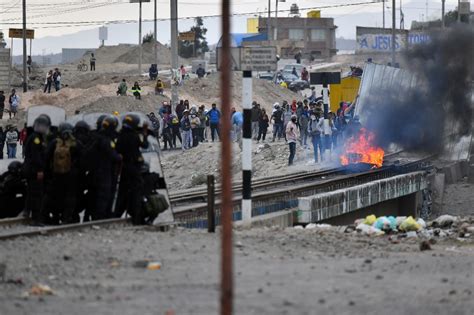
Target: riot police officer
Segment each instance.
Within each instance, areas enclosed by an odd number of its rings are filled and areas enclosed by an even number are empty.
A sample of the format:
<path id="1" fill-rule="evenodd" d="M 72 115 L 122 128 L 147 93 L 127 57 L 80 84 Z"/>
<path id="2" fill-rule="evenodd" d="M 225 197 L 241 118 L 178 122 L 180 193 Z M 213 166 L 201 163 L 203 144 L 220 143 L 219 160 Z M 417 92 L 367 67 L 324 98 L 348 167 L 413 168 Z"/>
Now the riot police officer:
<path id="1" fill-rule="evenodd" d="M 0 176 L 0 205 L 8 205 L 7 209 L 2 209 L 0 212 L 0 218 L 4 218 L 15 217 L 19 215 L 23 210 L 25 205 L 26 191 L 26 182 L 22 175 L 22 163 L 18 161 L 12 161 L 8 166 L 8 171 L 1 175 Z"/>
<path id="2" fill-rule="evenodd" d="M 25 216 L 27 217 L 31 216 L 34 225 L 41 225 L 42 218 L 41 215 L 43 196 L 44 184 L 44 173 L 46 161 L 45 159 L 46 145 L 46 138 L 48 134 L 51 123 L 49 116 L 42 114 L 35 119 L 33 127 L 33 133 L 28 138 L 24 146 L 25 152 L 25 157 L 23 167 L 24 174 L 27 181 L 27 196 L 25 212 Z"/>
<path id="3" fill-rule="evenodd" d="M 79 171 L 80 147 L 73 135 L 73 126 L 66 122 L 60 124 L 58 130 L 58 137 L 48 144 L 46 152 L 46 159 L 45 176 L 47 184 L 45 191 L 45 196 L 43 214 L 44 219 L 52 218 L 52 223 L 70 223 L 74 222 L 73 217 L 75 209 L 77 189 L 77 176 Z"/>
<path id="4" fill-rule="evenodd" d="M 117 122 L 115 117 L 109 116 L 101 118 L 101 127 L 99 131 L 95 133 L 94 137 L 95 145 L 95 162 L 91 170 L 93 202 L 92 207 L 92 217 L 94 220 L 105 219 L 111 216 L 111 207 L 113 200 L 115 188 L 113 179 L 116 173 L 116 165 L 122 160 L 116 149 L 116 143 L 114 137 L 116 134 Z"/>
<path id="5" fill-rule="evenodd" d="M 123 162 L 119 188 L 118 198 L 115 216 L 120 217 L 126 210 L 132 217 L 133 224 L 145 224 L 144 218 L 142 204 L 144 182 L 140 171 L 144 160 L 139 148 L 148 148 L 147 138 L 148 132 L 148 126 L 144 123 L 142 132 L 139 132 L 140 117 L 134 114 L 127 114 L 123 119 L 122 124 L 122 128 L 119 134 L 117 145 L 117 152 L 123 157 Z"/>

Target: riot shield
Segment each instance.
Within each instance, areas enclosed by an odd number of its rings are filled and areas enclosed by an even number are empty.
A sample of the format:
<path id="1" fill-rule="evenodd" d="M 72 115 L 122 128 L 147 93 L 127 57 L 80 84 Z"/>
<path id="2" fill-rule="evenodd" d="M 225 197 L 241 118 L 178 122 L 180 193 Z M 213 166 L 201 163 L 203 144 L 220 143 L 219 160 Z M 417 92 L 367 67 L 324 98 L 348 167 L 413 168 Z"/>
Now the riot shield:
<path id="1" fill-rule="evenodd" d="M 48 105 L 38 105 L 36 106 L 32 106 L 28 108 L 27 115 L 27 127 L 33 127 L 34 122 L 37 117 L 42 114 L 45 114 L 49 116 L 51 120 L 51 126 L 58 127 L 60 123 L 65 122 L 66 120 L 66 113 L 64 109 L 59 107 Z"/>
<path id="2" fill-rule="evenodd" d="M 156 137 L 149 135 L 147 139 L 149 144 L 148 148 L 142 150 L 142 154 L 146 163 L 150 166 L 150 172 L 159 174 L 161 178 L 165 179 L 160 157 L 160 148 L 158 140 Z M 170 200 L 167 187 L 158 190 L 159 193 L 165 196 L 170 206 L 166 211 L 162 213 L 155 219 L 154 224 L 158 224 L 169 223 L 174 221 L 174 217 Z M 134 114 L 141 118 L 140 119 L 139 127 L 142 128 L 145 123 L 149 126 L 151 126 L 151 122 L 145 113 L 138 112 L 131 112 L 121 114 L 120 121 L 128 114 Z"/>

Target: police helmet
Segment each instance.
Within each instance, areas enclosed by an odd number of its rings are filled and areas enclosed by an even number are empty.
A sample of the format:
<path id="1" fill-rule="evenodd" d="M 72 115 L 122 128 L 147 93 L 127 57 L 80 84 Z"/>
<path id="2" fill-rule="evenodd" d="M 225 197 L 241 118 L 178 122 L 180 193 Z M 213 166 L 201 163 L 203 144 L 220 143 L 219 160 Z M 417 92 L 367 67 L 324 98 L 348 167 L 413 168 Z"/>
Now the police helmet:
<path id="1" fill-rule="evenodd" d="M 58 131 L 61 136 L 71 135 L 73 131 L 73 127 L 70 123 L 66 122 L 64 122 L 60 124 L 58 128 Z"/>
<path id="2" fill-rule="evenodd" d="M 104 114 L 104 115 L 99 116 L 96 122 L 96 129 L 99 130 L 101 129 L 103 120 L 108 116 Z"/>
<path id="3" fill-rule="evenodd" d="M 51 121 L 48 115 L 42 114 L 41 113 L 34 121 L 33 128 L 35 132 L 42 134 L 47 134 L 51 125 Z"/>
<path id="4" fill-rule="evenodd" d="M 118 119 L 114 116 L 106 116 L 103 120 L 101 125 L 103 129 L 108 130 L 116 130 L 116 129 L 118 126 Z"/>
<path id="5" fill-rule="evenodd" d="M 16 174 L 20 173 L 20 172 L 22 168 L 22 163 L 18 161 L 12 161 L 8 166 L 8 171 L 11 173 L 16 173 Z"/>
<path id="6" fill-rule="evenodd" d="M 85 121 L 81 120 L 75 124 L 74 131 L 90 131 L 90 127 Z"/>
<path id="7" fill-rule="evenodd" d="M 139 126 L 140 121 L 140 117 L 134 114 L 128 114 L 123 118 L 123 122 L 122 120 L 123 127 L 131 129 L 137 129 Z"/>

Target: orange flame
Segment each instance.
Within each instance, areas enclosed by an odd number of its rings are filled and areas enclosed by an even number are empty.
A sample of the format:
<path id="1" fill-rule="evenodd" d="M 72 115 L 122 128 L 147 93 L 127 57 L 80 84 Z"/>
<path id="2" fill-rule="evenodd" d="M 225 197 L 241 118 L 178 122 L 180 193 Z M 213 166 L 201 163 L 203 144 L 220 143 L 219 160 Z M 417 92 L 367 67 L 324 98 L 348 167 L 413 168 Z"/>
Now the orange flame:
<path id="1" fill-rule="evenodd" d="M 363 163 L 370 164 L 379 169 L 382 166 L 385 153 L 383 149 L 374 145 L 375 134 L 366 130 L 365 128 L 362 128 L 357 136 L 353 136 L 347 140 L 344 148 L 344 152 L 340 159 L 342 165 L 346 165 L 358 163 Z"/>

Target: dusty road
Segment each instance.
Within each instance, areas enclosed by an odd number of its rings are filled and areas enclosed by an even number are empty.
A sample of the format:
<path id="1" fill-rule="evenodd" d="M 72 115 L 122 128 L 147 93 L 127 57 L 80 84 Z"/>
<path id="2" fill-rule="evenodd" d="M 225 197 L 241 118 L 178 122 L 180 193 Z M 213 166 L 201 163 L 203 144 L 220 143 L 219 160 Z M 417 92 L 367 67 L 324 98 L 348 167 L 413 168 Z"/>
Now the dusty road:
<path id="1" fill-rule="evenodd" d="M 371 237 L 328 230 L 302 230 L 291 228 L 287 229 L 261 229 L 235 232 L 235 306 L 236 314 L 471 314 L 474 307 L 474 243 L 454 239 L 437 242 L 430 251 L 419 251 L 419 240 L 402 239 L 399 244 L 392 244 L 387 237 Z M 164 314 L 168 311 L 175 311 L 168 314 L 217 314 L 219 297 L 219 254 L 220 234 L 208 234 L 203 231 L 179 229 L 164 233 L 149 231 L 143 228 L 125 227 L 118 230 L 99 229 L 53 236 L 0 242 L 0 262 L 7 263 L 6 282 L 0 284 L 0 314 Z M 36 283 L 48 284 L 55 294 L 46 296 L 28 296 L 27 292 Z M 148 270 L 134 265 L 145 258 L 162 263 L 161 270 Z M 23 284 L 7 283 L 13 280 Z"/>

